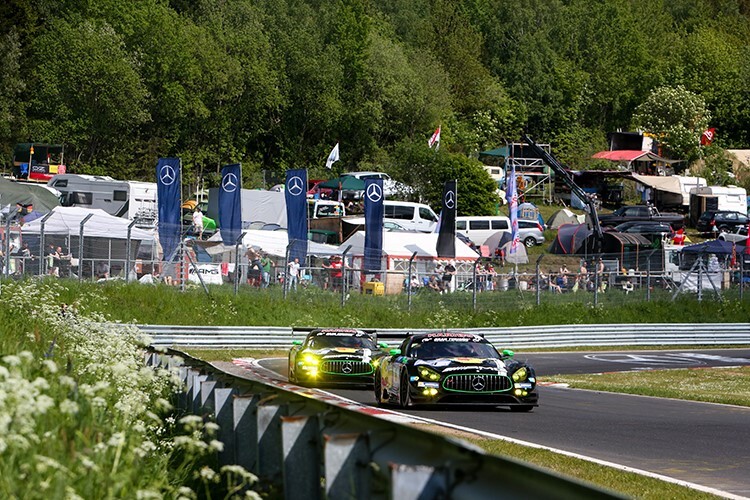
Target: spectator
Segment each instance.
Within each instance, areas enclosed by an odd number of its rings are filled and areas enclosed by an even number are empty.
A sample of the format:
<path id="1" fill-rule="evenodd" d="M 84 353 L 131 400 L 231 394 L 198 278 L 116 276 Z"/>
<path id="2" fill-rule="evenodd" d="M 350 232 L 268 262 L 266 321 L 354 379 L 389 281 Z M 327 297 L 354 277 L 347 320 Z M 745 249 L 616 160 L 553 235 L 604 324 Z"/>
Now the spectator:
<path id="1" fill-rule="evenodd" d="M 55 247 L 51 245 L 51 249 L 47 255 L 48 273 L 49 275 L 59 277 L 60 255 L 62 251 L 61 247 Z"/>
<path id="2" fill-rule="evenodd" d="M 331 256 L 330 269 L 332 287 L 333 291 L 337 291 L 341 289 L 343 282 L 343 269 L 344 265 L 341 257 L 337 255 Z"/>
<path id="3" fill-rule="evenodd" d="M 96 266 L 96 270 L 95 274 L 97 279 L 108 279 L 110 275 L 110 269 L 107 261 L 99 261 Z"/>
<path id="4" fill-rule="evenodd" d="M 494 280 L 497 274 L 492 264 L 488 262 L 485 266 L 486 282 L 486 291 L 490 291 L 494 290 Z"/>
<path id="5" fill-rule="evenodd" d="M 193 228 L 197 239 L 202 239 L 203 232 L 204 228 L 203 221 L 203 215 L 201 210 L 199 206 L 196 206 L 192 216 Z"/>
<path id="6" fill-rule="evenodd" d="M 288 263 L 288 289 L 291 290 L 292 289 L 296 291 L 297 289 L 297 284 L 299 280 L 301 265 L 300 267 L 299 258 L 294 257 L 294 260 Z"/>
<path id="7" fill-rule="evenodd" d="M 559 283 L 560 278 L 558 275 L 557 279 L 553 279 L 553 272 L 551 269 L 549 272 L 549 290 L 556 293 L 562 293 L 562 288 L 560 284 Z"/>
<path id="8" fill-rule="evenodd" d="M 263 256 L 260 261 L 261 268 L 262 274 L 262 287 L 267 288 L 270 283 L 270 277 L 274 267 L 275 267 L 273 262 L 267 254 L 263 254 Z"/>
<path id="9" fill-rule="evenodd" d="M 445 265 L 444 269 L 444 273 L 442 278 L 444 290 L 451 292 L 455 291 L 455 278 L 456 272 L 455 261 L 451 260 Z"/>
<path id="10" fill-rule="evenodd" d="M 323 290 L 328 290 L 330 282 L 332 265 L 331 264 L 331 259 L 325 259 L 322 263 L 322 272 Z"/>
<path id="11" fill-rule="evenodd" d="M 430 278 L 427 284 L 427 288 L 436 292 L 441 293 L 442 293 L 441 281 L 438 278 L 438 276 L 433 274 Z"/>

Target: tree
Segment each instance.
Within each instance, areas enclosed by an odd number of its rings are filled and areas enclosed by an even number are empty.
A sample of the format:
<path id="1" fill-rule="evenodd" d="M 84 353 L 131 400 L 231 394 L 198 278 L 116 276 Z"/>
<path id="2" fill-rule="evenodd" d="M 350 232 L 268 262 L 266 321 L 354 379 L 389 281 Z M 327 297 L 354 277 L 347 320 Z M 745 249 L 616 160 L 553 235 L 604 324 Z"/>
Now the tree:
<path id="1" fill-rule="evenodd" d="M 672 87 L 664 86 L 653 90 L 646 100 L 637 107 L 632 120 L 633 126 L 656 135 L 663 146 L 672 158 L 685 160 L 690 163 L 700 158 L 699 140 L 702 133 L 707 127 L 711 116 L 702 97 L 687 90 L 682 86 Z"/>
<path id="2" fill-rule="evenodd" d="M 413 188 L 419 194 L 420 200 L 429 204 L 438 211 L 442 205 L 444 183 L 453 179 L 458 180 L 458 204 L 457 209 L 459 215 L 494 215 L 499 201 L 496 191 L 496 184 L 479 162 L 457 153 L 446 153 L 442 149 L 437 151 L 429 148 L 421 138 L 417 141 L 403 141 L 395 147 L 394 162 L 390 168 L 394 176 Z"/>

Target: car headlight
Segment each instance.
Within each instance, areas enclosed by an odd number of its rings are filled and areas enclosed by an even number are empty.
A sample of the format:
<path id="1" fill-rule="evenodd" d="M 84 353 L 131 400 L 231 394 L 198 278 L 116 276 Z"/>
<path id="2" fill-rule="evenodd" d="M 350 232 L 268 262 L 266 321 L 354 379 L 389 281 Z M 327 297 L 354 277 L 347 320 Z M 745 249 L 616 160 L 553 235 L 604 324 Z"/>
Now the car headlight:
<path id="1" fill-rule="evenodd" d="M 308 353 L 302 356 L 302 364 L 308 366 L 315 367 L 319 364 L 319 360 L 317 356 L 316 356 L 312 354 Z"/>
<path id="2" fill-rule="evenodd" d="M 522 381 L 526 379 L 528 375 L 527 371 L 525 367 L 522 367 L 516 371 L 512 376 L 513 381 L 516 382 Z"/>
<path id="3" fill-rule="evenodd" d="M 422 366 L 418 368 L 418 372 L 421 378 L 426 380 L 435 381 L 440 380 L 440 374 L 433 369 L 426 367 Z"/>
<path id="4" fill-rule="evenodd" d="M 372 359 L 371 362 L 371 366 L 374 368 L 372 369 L 376 369 L 378 368 L 380 363 L 380 359 L 379 358 L 377 359 Z"/>

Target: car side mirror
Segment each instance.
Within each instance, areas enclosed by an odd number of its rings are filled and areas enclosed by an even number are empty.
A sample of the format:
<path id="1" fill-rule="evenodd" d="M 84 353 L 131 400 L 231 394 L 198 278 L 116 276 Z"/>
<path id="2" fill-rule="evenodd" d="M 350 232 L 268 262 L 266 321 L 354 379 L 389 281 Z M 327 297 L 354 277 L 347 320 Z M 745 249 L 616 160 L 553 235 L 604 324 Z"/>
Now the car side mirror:
<path id="1" fill-rule="evenodd" d="M 507 349 L 506 349 L 502 351 L 502 356 L 505 358 L 510 358 L 514 357 L 514 351 Z"/>
<path id="2" fill-rule="evenodd" d="M 383 349 L 387 349 L 388 347 L 388 345 L 384 342 L 380 342 L 379 341 L 378 346 Z"/>
<path id="3" fill-rule="evenodd" d="M 302 345 L 303 343 L 303 341 L 299 340 L 293 340 L 292 343 L 294 345 Z"/>
<path id="4" fill-rule="evenodd" d="M 389 351 L 389 355 L 394 356 L 400 355 L 401 354 L 401 350 L 399 349 L 390 349 Z"/>

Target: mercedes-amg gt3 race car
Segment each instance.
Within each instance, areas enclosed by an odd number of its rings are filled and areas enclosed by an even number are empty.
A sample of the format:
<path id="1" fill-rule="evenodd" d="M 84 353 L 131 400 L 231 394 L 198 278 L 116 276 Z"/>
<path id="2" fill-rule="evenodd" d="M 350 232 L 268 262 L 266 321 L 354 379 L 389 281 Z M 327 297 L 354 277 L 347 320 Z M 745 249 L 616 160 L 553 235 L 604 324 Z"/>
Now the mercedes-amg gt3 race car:
<path id="1" fill-rule="evenodd" d="M 306 385 L 345 384 L 372 386 L 374 373 L 380 361 L 386 354 L 387 345 L 383 343 L 378 344 L 374 335 L 357 329 L 317 329 L 310 332 L 304 341 L 295 341 L 288 358 L 288 378 L 290 382 Z"/>
<path id="2" fill-rule="evenodd" d="M 481 336 L 465 333 L 438 332 L 414 335 L 404 340 L 399 349 L 390 349 L 390 354 L 381 361 L 375 374 L 374 391 L 377 405 L 395 404 L 403 408 L 415 404 L 485 404 L 510 407 L 512 411 L 529 411 L 538 405 L 535 372 L 530 366 L 513 359 L 513 352 L 506 350 L 500 355 L 493 345 Z"/>

